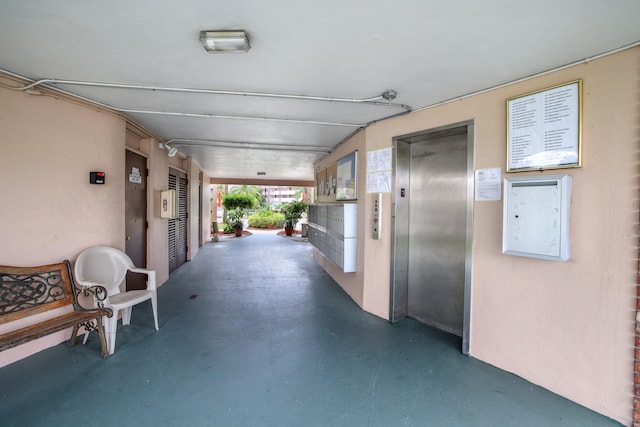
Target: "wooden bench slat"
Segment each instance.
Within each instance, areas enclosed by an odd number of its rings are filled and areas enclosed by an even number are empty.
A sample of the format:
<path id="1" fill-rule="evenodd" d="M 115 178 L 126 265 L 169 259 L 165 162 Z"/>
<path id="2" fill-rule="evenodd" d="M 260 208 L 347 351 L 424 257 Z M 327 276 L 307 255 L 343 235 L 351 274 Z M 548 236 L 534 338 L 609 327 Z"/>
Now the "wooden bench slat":
<path id="1" fill-rule="evenodd" d="M 66 260 L 60 263 L 43 266 L 27 267 L 0 266 L 0 323 L 5 323 L 67 305 L 72 305 L 74 311 L 15 330 L 0 334 L 0 351 L 5 350 L 65 329 L 73 328 L 70 344 L 75 344 L 79 327 L 83 326 L 90 330 L 97 330 L 101 343 L 101 353 L 104 358 L 109 356 L 102 321 L 103 316 L 112 317 L 111 308 L 100 308 L 88 309 L 81 306 L 78 301 L 78 295 L 81 291 L 75 284 L 71 270 L 70 262 Z M 84 288 L 83 292 L 92 292 L 97 301 L 103 301 L 107 291 L 102 287 L 97 286 L 94 288 Z"/>
<path id="2" fill-rule="evenodd" d="M 6 333 L 0 336 L 0 351 L 20 345 L 29 341 L 43 337 L 47 335 L 67 329 L 96 318 L 98 316 L 103 316 L 108 314 L 105 310 L 92 310 L 90 311 L 75 311 L 31 325 L 12 331 Z"/>

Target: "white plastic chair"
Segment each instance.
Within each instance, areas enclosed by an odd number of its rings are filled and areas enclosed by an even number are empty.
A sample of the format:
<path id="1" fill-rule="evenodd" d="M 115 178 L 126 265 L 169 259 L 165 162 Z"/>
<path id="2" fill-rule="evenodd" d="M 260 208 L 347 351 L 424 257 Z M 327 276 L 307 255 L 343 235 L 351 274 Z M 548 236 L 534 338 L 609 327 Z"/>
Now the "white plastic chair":
<path id="1" fill-rule="evenodd" d="M 88 287 L 98 284 L 105 287 L 107 291 L 107 297 L 103 304 L 107 307 L 111 307 L 114 315 L 110 318 L 104 317 L 104 324 L 108 350 L 110 355 L 114 353 L 115 347 L 118 313 L 122 310 L 122 325 L 130 325 L 132 306 L 147 300 L 151 299 L 156 332 L 158 329 L 156 279 L 155 271 L 142 268 L 135 267 L 131 259 L 124 253 L 117 249 L 106 246 L 94 246 L 83 251 L 75 262 L 74 271 L 76 282 L 80 285 Z M 122 292 L 119 286 L 124 282 L 127 271 L 147 274 L 147 289 Z M 84 338 L 85 344 L 88 336 L 88 332 Z"/>

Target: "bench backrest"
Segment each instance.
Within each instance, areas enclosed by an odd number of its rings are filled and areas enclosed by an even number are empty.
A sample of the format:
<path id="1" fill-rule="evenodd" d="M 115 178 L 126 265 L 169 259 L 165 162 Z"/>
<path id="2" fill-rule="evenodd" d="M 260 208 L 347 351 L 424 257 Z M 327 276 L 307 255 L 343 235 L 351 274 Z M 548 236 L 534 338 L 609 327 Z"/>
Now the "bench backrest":
<path id="1" fill-rule="evenodd" d="M 77 305 L 75 288 L 69 260 L 60 263 L 34 267 L 22 267 L 0 266 L 0 323 L 4 323 L 37 313 L 72 304 Z"/>

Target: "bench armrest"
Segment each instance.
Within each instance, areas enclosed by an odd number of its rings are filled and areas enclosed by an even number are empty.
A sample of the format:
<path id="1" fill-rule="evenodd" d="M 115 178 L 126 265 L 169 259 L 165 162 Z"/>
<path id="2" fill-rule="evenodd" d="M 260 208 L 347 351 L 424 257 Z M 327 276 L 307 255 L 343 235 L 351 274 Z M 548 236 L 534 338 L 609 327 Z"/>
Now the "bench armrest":
<path id="1" fill-rule="evenodd" d="M 94 304 L 96 308 L 105 308 L 104 302 L 107 297 L 107 292 L 105 287 L 97 284 L 94 284 L 90 286 L 82 286 L 82 294 L 88 297 L 93 297 Z M 78 303 L 79 309 L 84 310 L 92 310 L 87 308 L 80 306 L 79 301 Z M 107 316 L 111 318 L 111 315 Z"/>

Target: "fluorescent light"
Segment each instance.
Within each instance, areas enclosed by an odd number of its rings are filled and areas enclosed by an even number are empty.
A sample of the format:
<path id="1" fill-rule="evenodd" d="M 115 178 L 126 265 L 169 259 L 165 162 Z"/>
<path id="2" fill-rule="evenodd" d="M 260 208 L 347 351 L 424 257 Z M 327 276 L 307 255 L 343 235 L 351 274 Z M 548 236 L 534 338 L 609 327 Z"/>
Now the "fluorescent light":
<path id="1" fill-rule="evenodd" d="M 235 30 L 231 31 L 200 31 L 200 41 L 204 48 L 210 53 L 223 53 L 244 52 L 248 52 L 251 47 L 247 33 L 242 30 Z"/>

